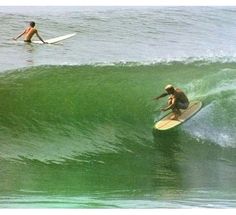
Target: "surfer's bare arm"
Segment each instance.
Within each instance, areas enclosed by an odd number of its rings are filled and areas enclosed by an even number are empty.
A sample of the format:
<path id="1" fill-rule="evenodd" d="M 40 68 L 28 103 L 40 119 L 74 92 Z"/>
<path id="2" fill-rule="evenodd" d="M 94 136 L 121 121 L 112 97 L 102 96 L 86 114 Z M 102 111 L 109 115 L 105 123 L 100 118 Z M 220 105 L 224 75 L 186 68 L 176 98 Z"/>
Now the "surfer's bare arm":
<path id="1" fill-rule="evenodd" d="M 154 100 L 157 100 L 168 95 L 168 93 L 165 93 L 161 94 L 161 95 L 154 98 Z"/>
<path id="2" fill-rule="evenodd" d="M 26 31 L 23 31 L 22 33 L 17 36 L 18 37 L 13 38 L 13 40 L 17 40 L 19 38 L 23 35 L 24 35 Z"/>
<path id="3" fill-rule="evenodd" d="M 48 43 L 44 41 L 38 33 L 37 31 L 36 33 L 37 37 L 45 44 L 46 44 Z"/>
<path id="4" fill-rule="evenodd" d="M 163 108 L 161 108 L 161 111 L 166 111 L 171 109 L 175 106 L 176 102 L 176 98 L 175 97 L 171 97 L 171 99 L 170 97 L 168 103 L 169 105 L 167 107 Z"/>

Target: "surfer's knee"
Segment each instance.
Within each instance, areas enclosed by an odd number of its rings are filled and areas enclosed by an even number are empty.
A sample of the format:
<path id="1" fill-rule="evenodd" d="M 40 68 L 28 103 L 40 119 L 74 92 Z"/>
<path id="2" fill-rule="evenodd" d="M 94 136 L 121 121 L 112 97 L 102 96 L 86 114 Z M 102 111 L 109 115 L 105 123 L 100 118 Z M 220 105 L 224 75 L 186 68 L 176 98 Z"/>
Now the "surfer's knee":
<path id="1" fill-rule="evenodd" d="M 171 105 L 173 102 L 172 103 L 172 98 L 169 98 L 167 103 L 169 104 L 167 105 Z"/>

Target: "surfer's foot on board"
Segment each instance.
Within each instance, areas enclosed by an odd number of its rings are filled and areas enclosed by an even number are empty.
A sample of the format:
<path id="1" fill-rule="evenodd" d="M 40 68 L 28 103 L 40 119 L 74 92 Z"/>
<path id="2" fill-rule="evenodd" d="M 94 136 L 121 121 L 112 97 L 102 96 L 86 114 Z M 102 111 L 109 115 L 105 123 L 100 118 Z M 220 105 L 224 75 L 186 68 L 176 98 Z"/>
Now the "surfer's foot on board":
<path id="1" fill-rule="evenodd" d="M 172 120 L 178 120 L 178 114 L 177 116 L 175 115 L 174 115 L 169 118 Z"/>
<path id="2" fill-rule="evenodd" d="M 178 120 L 178 118 L 181 114 L 181 111 L 177 111 L 179 112 L 175 112 L 174 111 L 173 116 L 170 117 L 171 120 Z"/>

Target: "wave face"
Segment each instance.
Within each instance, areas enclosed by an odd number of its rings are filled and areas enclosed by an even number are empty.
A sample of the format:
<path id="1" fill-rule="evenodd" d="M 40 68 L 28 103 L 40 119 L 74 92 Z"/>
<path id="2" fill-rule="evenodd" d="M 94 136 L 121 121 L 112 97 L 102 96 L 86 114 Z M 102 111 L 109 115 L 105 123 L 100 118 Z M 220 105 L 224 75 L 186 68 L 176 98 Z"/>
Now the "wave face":
<path id="1" fill-rule="evenodd" d="M 58 207 L 63 202 L 64 207 L 134 207 L 139 199 L 142 203 L 140 207 L 188 207 L 201 205 L 207 207 L 206 198 L 212 198 L 213 206 L 226 207 L 235 206 L 235 201 L 227 201 L 235 197 L 235 181 L 236 123 L 235 106 L 236 62 L 212 62 L 206 61 L 160 63 L 146 65 L 134 63 L 102 65 L 60 66 L 41 66 L 15 70 L 10 71 L 1 75 L 0 80 L 1 91 L 0 96 L 0 145 L 1 177 L 0 194 L 5 197 L 0 202 L 3 207 L 20 207 L 19 195 L 24 195 L 27 202 L 34 207 L 41 207 L 41 199 L 48 195 L 48 201 L 42 206 L 51 207 Z M 160 113 L 153 111 L 165 105 L 166 99 L 156 102 L 151 99 L 163 92 L 164 84 L 172 83 L 185 91 L 191 100 L 198 99 L 202 100 L 204 104 L 202 110 L 189 121 L 167 133 L 159 133 L 152 130 L 153 122 L 160 117 Z M 123 203 L 126 198 L 130 199 L 130 203 Z M 53 195 L 57 196 L 53 201 L 49 198 Z M 200 198 L 195 201 L 191 199 L 196 196 Z M 186 201 L 177 202 L 180 197 Z M 223 202 L 217 201 L 220 195 Z M 157 198 L 160 204 L 154 203 Z M 8 196 L 9 201 L 4 200 Z M 71 198 L 66 200 L 66 196 Z"/>

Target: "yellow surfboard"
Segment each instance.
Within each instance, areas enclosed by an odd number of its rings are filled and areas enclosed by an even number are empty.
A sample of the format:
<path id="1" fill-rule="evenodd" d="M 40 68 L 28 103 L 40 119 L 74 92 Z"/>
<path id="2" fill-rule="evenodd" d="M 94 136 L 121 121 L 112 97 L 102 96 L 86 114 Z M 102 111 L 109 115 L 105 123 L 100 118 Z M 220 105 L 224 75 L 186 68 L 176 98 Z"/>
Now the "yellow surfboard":
<path id="1" fill-rule="evenodd" d="M 200 101 L 191 101 L 188 108 L 184 110 L 182 109 L 181 108 L 181 113 L 182 113 L 178 118 L 177 120 L 173 120 L 169 119 L 173 116 L 173 113 L 172 112 L 167 115 L 163 118 L 155 123 L 154 128 L 160 130 L 167 130 L 172 128 L 183 123 L 190 118 L 201 109 L 202 105 L 202 102 Z"/>

